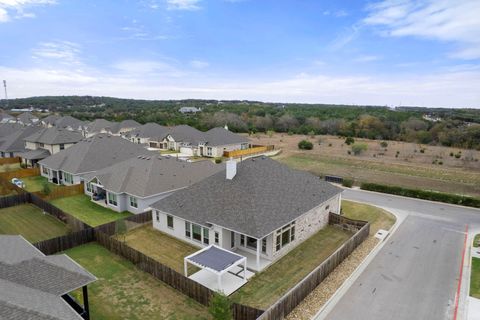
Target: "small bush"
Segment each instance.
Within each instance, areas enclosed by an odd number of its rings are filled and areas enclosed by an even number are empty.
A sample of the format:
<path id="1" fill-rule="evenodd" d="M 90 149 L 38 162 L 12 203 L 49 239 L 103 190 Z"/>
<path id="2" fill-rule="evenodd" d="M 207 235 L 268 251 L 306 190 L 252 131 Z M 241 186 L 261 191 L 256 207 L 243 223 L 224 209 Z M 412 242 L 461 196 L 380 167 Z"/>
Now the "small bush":
<path id="1" fill-rule="evenodd" d="M 49 195 L 51 193 L 51 189 L 50 185 L 48 181 L 44 181 L 42 185 L 42 193 L 45 195 Z"/>
<path id="2" fill-rule="evenodd" d="M 420 148 L 420 153 L 425 153 L 425 149 L 423 147 L 421 150 Z"/>
<path id="3" fill-rule="evenodd" d="M 443 161 L 439 161 L 438 163 L 439 165 L 443 165 Z"/>
<path id="4" fill-rule="evenodd" d="M 388 147 L 388 143 L 386 141 L 382 141 L 380 144 L 381 147 L 383 148 L 387 148 Z"/>
<path id="5" fill-rule="evenodd" d="M 351 155 L 351 151 L 349 150 L 346 152 L 350 155 Z"/>
<path id="6" fill-rule="evenodd" d="M 292 131 L 288 131 L 287 135 L 288 134 L 290 136 L 291 136 L 295 133 Z"/>
<path id="7" fill-rule="evenodd" d="M 215 158 L 215 160 L 214 160 L 216 164 L 218 164 L 222 163 L 222 158 Z"/>
<path id="8" fill-rule="evenodd" d="M 355 143 L 355 141 L 353 137 L 347 137 L 345 141 L 345 144 L 350 145 Z"/>
<path id="9" fill-rule="evenodd" d="M 367 144 L 359 143 L 357 143 L 352 145 L 352 153 L 353 151 L 354 155 L 358 155 L 367 150 L 368 148 Z"/>
<path id="10" fill-rule="evenodd" d="M 332 147 L 332 143 L 328 143 L 330 144 L 327 146 Z"/>
<path id="11" fill-rule="evenodd" d="M 315 132 L 313 130 L 309 132 L 308 131 L 308 135 L 312 138 L 316 137 L 315 136 Z"/>
<path id="12" fill-rule="evenodd" d="M 269 138 L 272 138 L 274 134 L 274 131 L 272 130 L 267 130 L 267 134 Z"/>
<path id="13" fill-rule="evenodd" d="M 353 186 L 354 182 L 354 180 L 352 179 L 343 179 L 342 185 L 345 187 L 351 188 Z"/>
<path id="14" fill-rule="evenodd" d="M 231 303 L 228 297 L 222 294 L 219 294 L 215 293 L 211 299 L 210 304 L 208 309 L 210 314 L 212 315 L 214 320 L 229 320 L 233 319 L 233 317 L 231 309 Z"/>
<path id="15" fill-rule="evenodd" d="M 453 157 L 454 155 L 454 153 L 452 152 L 450 152 L 450 157 Z"/>
<path id="16" fill-rule="evenodd" d="M 304 150 L 309 150 L 313 149 L 313 143 L 309 141 L 305 140 L 303 140 L 298 143 L 298 148 Z"/>
<path id="17" fill-rule="evenodd" d="M 456 159 L 457 157 L 457 159 L 461 158 L 461 153 L 458 153 L 454 155 Z"/>

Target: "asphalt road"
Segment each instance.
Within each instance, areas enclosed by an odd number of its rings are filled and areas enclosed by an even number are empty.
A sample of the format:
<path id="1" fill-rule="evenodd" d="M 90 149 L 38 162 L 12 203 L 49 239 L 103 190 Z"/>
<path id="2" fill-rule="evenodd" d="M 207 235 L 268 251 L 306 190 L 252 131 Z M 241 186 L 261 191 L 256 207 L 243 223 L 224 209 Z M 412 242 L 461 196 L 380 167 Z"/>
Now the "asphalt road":
<path id="1" fill-rule="evenodd" d="M 345 190 L 344 199 L 360 201 L 380 206 L 395 212 L 404 220 L 394 234 L 386 240 L 385 244 L 373 260 L 336 304 L 325 318 L 330 320 L 363 319 L 383 320 L 388 319 L 430 319 L 435 320 L 452 319 L 453 314 L 463 246 L 465 225 L 475 228 L 480 228 L 480 210 L 442 204 L 413 199 L 366 192 L 358 190 Z"/>

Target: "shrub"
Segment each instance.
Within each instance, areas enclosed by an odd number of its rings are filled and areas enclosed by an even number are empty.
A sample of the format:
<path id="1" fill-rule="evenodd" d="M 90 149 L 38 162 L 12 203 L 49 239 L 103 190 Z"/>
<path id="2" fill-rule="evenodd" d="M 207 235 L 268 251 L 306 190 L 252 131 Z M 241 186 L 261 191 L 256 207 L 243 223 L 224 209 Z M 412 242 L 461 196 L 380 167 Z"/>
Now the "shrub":
<path id="1" fill-rule="evenodd" d="M 212 315 L 214 320 L 229 320 L 233 319 L 231 308 L 231 303 L 228 297 L 222 294 L 215 293 L 211 299 L 210 304 L 208 309 L 210 314 Z"/>
<path id="2" fill-rule="evenodd" d="M 22 169 L 26 169 L 27 167 L 27 165 L 26 164 L 22 162 L 20 165 L 20 166 Z"/>
<path id="3" fill-rule="evenodd" d="M 352 179 L 343 179 L 342 185 L 345 187 L 351 188 L 353 186 L 354 182 L 354 180 Z"/>
<path id="4" fill-rule="evenodd" d="M 327 146 L 332 147 L 332 143 L 328 143 L 330 144 Z"/>
<path id="5" fill-rule="evenodd" d="M 381 147 L 383 148 L 387 148 L 388 147 L 388 143 L 386 141 L 382 141 L 380 144 Z"/>
<path id="6" fill-rule="evenodd" d="M 315 136 L 315 132 L 313 130 L 309 132 L 308 131 L 308 135 L 312 138 L 316 137 Z"/>
<path id="7" fill-rule="evenodd" d="M 272 130 L 267 130 L 267 134 L 269 138 L 272 138 L 274 133 L 274 131 Z"/>
<path id="8" fill-rule="evenodd" d="M 461 158 L 461 153 L 458 153 L 454 155 L 456 159 L 457 157 L 457 159 Z"/>
<path id="9" fill-rule="evenodd" d="M 44 181 L 42 185 L 42 192 L 43 194 L 48 195 L 51 193 L 51 189 L 50 185 L 48 181 Z"/>
<path id="10" fill-rule="evenodd" d="M 351 155 L 351 151 L 349 150 L 346 152 L 350 155 Z"/>
<path id="11" fill-rule="evenodd" d="M 292 131 L 288 131 L 287 135 L 288 134 L 290 136 L 291 136 L 295 133 Z"/>
<path id="12" fill-rule="evenodd" d="M 421 150 L 420 148 L 420 153 L 425 153 L 425 149 L 423 147 Z"/>
<path id="13" fill-rule="evenodd" d="M 439 161 L 438 163 L 439 165 L 443 165 L 443 161 Z"/>
<path id="14" fill-rule="evenodd" d="M 359 143 L 357 143 L 352 145 L 352 153 L 353 151 L 354 155 L 358 155 L 367 150 L 368 148 L 367 144 Z"/>
<path id="15" fill-rule="evenodd" d="M 222 163 L 222 158 L 215 158 L 215 160 L 214 160 L 216 164 L 218 164 Z"/>
<path id="16" fill-rule="evenodd" d="M 453 157 L 454 155 L 454 153 L 452 152 L 450 152 L 450 157 Z"/>
<path id="17" fill-rule="evenodd" d="M 361 189 L 398 195 L 402 196 L 415 198 L 448 203 L 467 206 L 480 208 L 480 199 L 476 198 L 452 194 L 442 193 L 433 191 L 429 191 L 416 189 L 409 189 L 395 186 L 391 186 L 372 183 L 362 183 Z"/>
<path id="18" fill-rule="evenodd" d="M 298 148 L 304 150 L 309 150 L 313 149 L 313 143 L 309 141 L 305 140 L 303 140 L 298 143 Z"/>
<path id="19" fill-rule="evenodd" d="M 355 141 L 353 137 L 347 137 L 345 141 L 345 144 L 350 145 L 355 143 Z"/>

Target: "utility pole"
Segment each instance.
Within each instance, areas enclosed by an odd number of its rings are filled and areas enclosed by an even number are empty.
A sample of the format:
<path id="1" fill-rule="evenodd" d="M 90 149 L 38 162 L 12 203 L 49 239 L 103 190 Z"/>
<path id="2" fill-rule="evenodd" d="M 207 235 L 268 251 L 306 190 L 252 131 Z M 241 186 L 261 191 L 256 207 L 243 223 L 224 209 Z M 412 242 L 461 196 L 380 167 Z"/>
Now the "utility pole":
<path id="1" fill-rule="evenodd" d="M 5 106 L 8 107 L 8 101 L 7 88 L 7 84 L 6 80 L 3 80 L 4 89 L 5 93 Z"/>

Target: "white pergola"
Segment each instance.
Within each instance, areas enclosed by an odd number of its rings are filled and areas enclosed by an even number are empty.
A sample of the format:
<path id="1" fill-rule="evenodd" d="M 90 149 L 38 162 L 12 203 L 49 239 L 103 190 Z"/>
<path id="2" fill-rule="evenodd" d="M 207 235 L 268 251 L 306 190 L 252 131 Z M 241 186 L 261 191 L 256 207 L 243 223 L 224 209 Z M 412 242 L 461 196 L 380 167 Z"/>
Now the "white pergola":
<path id="1" fill-rule="evenodd" d="M 224 287 L 222 281 L 222 276 L 235 268 L 242 266 L 243 268 L 243 279 L 242 286 L 247 280 L 246 274 L 247 270 L 247 258 L 215 245 L 211 245 L 184 258 L 184 272 L 186 277 L 188 277 L 188 265 L 189 263 L 202 269 L 203 270 L 207 270 L 217 277 L 217 281 L 218 291 L 223 292 Z M 234 274 L 236 278 L 239 275 Z"/>

